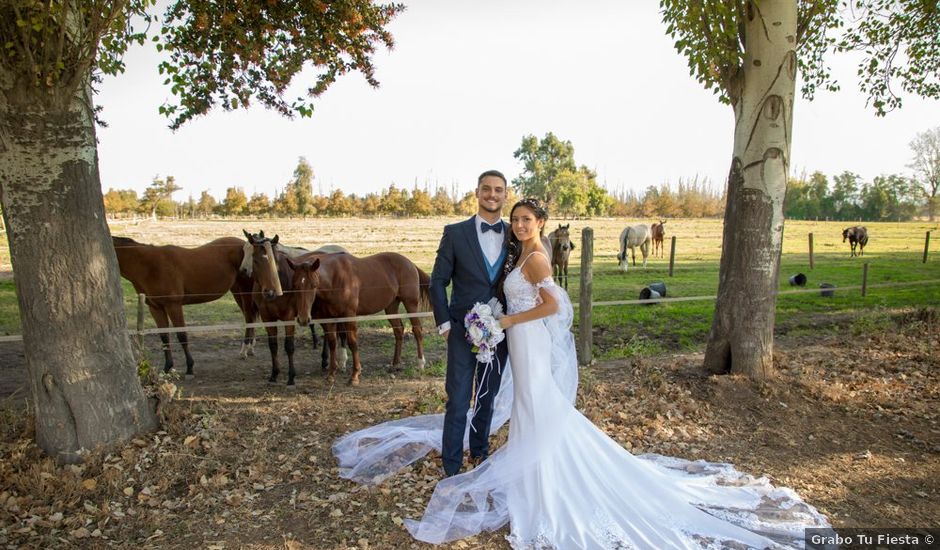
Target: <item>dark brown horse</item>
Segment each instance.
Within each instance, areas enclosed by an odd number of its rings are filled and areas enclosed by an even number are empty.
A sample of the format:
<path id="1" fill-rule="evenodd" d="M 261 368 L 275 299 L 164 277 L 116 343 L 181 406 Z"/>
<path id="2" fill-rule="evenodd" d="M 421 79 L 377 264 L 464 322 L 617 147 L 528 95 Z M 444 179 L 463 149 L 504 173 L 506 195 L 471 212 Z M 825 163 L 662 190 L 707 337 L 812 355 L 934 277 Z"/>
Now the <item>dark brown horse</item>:
<path id="1" fill-rule="evenodd" d="M 403 304 L 408 314 L 429 309 L 429 276 L 401 254 L 386 252 L 362 258 L 358 258 L 346 253 L 320 254 L 320 286 L 313 308 L 313 319 L 327 319 L 351 317 L 378 313 L 395 314 L 399 312 L 399 305 Z M 331 381 L 334 377 L 338 366 L 337 357 L 337 333 L 345 333 L 348 345 L 353 357 L 353 370 L 348 384 L 359 385 L 361 366 L 358 348 L 357 322 L 342 322 L 338 323 L 323 323 L 325 337 L 330 354 L 330 365 L 327 375 Z M 401 319 L 390 319 L 395 337 L 395 350 L 391 368 L 395 370 L 400 368 L 404 334 L 404 325 Z M 411 317 L 412 331 L 416 340 L 419 369 L 424 367 L 423 334 L 420 319 Z"/>
<path id="2" fill-rule="evenodd" d="M 568 268 L 570 253 L 576 248 L 570 238 L 570 224 L 563 225 L 559 224 L 558 228 L 549 233 L 548 238 L 551 248 L 551 262 L 554 278 L 558 284 L 567 290 L 568 286 Z"/>
<path id="3" fill-rule="evenodd" d="M 250 279 L 238 274 L 242 259 L 244 240 L 232 237 L 219 238 L 197 248 L 184 248 L 172 245 L 157 246 L 140 243 L 125 237 L 111 237 L 122 276 L 132 283 L 137 293 L 145 294 L 148 307 L 158 327 L 185 327 L 182 305 L 212 302 L 231 290 L 247 322 L 254 321 L 255 314 L 250 295 Z M 194 361 L 188 348 L 187 332 L 178 332 L 177 336 L 186 356 L 187 378 L 194 376 L 193 367 Z M 165 356 L 164 372 L 168 372 L 173 366 L 168 334 L 160 334 Z"/>
<path id="4" fill-rule="evenodd" d="M 249 234 L 249 241 L 253 247 L 252 260 L 252 271 L 254 275 L 253 300 L 264 322 L 296 320 L 301 326 L 310 324 L 310 312 L 315 300 L 320 280 L 318 272 L 320 261 L 316 254 L 308 254 L 293 259 L 284 252 L 276 252 L 277 236 L 273 239 L 256 239 Z M 295 325 L 287 325 L 285 329 L 284 347 L 288 360 L 288 387 L 295 387 L 294 340 Z M 279 373 L 278 348 L 278 327 L 266 327 L 272 362 L 272 368 L 269 383 L 276 384 Z M 276 274 L 272 274 L 269 267 L 272 263 L 276 265 Z"/>
<path id="5" fill-rule="evenodd" d="M 663 257 L 663 242 L 665 233 L 664 228 L 665 220 L 661 220 L 660 222 L 651 224 L 651 237 L 653 248 L 653 256 L 656 257 L 657 248 L 659 252 L 659 257 Z"/>
<path id="6" fill-rule="evenodd" d="M 863 226 L 855 226 L 844 229 L 842 233 L 844 243 L 847 238 L 850 244 L 851 252 L 850 257 L 859 256 L 863 255 L 864 247 L 867 245 L 868 241 L 867 229 Z M 859 250 L 858 254 L 856 254 L 856 246 L 858 246 Z"/>

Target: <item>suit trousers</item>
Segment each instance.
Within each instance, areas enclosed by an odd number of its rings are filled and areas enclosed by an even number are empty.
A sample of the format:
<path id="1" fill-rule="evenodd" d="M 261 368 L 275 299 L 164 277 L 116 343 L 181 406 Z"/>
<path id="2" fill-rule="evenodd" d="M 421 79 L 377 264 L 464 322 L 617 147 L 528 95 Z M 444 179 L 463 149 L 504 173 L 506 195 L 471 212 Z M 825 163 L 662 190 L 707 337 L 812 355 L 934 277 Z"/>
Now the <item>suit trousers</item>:
<path id="1" fill-rule="evenodd" d="M 463 443 L 475 378 L 478 391 L 487 393 L 480 400 L 478 411 L 472 421 L 472 427 L 469 434 L 469 446 L 472 457 L 488 457 L 489 447 L 490 424 L 493 412 L 493 403 L 501 382 L 501 371 L 507 367 L 508 346 L 505 340 L 498 345 L 496 352 L 496 362 L 488 373 L 486 381 L 482 380 L 485 365 L 478 363 L 469 343 L 465 339 L 465 328 L 462 320 L 452 319 L 447 346 L 447 366 L 445 390 L 448 397 L 445 414 L 442 444 L 442 461 L 446 475 L 453 475 L 459 472 L 463 464 Z"/>

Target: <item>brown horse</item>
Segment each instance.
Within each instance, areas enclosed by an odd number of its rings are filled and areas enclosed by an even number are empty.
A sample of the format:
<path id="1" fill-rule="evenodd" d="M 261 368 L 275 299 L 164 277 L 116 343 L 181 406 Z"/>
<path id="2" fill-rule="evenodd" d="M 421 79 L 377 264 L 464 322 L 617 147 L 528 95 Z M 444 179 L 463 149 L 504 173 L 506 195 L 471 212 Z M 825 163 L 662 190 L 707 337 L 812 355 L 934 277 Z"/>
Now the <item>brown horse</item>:
<path id="1" fill-rule="evenodd" d="M 185 327 L 182 305 L 212 302 L 231 290 L 247 322 L 253 322 L 255 314 L 250 295 L 250 279 L 239 274 L 239 266 L 242 260 L 244 240 L 232 237 L 220 238 L 196 248 L 184 248 L 172 245 L 158 246 L 139 243 L 127 237 L 112 237 L 112 242 L 118 259 L 121 275 L 132 283 L 137 293 L 145 294 L 148 307 L 158 327 L 167 328 L 171 322 L 174 327 Z M 193 367 L 194 361 L 188 349 L 188 337 L 185 331 L 176 334 L 186 357 L 188 379 L 194 376 Z M 164 372 L 168 372 L 173 366 L 168 334 L 160 334 L 165 356 Z"/>
<path id="2" fill-rule="evenodd" d="M 345 248 L 339 245 L 331 244 L 324 245 L 312 251 L 301 247 L 286 246 L 278 240 L 273 246 L 276 253 L 283 253 L 294 259 L 312 252 L 319 253 L 327 253 L 348 252 Z M 244 257 L 240 269 L 241 274 L 250 278 L 253 271 L 253 241 L 262 241 L 266 238 L 262 229 L 253 235 L 242 229 L 247 240 L 244 245 Z M 246 334 L 246 340 L 242 348 L 242 357 L 246 358 L 249 353 L 253 355 L 253 341 L 254 329 L 247 329 Z M 347 359 L 345 334 L 341 334 L 340 362 L 344 371 Z M 328 365 L 328 349 L 325 345 L 322 349 L 321 362 L 321 369 L 325 371 Z M 315 325 L 311 323 L 310 327 L 313 350 L 318 347 L 318 342 Z M 247 330 L 251 331 L 251 339 L 249 343 Z M 247 292 L 251 292 L 250 285 Z"/>
<path id="3" fill-rule="evenodd" d="M 274 252 L 278 238 L 270 239 L 256 239 L 249 234 L 249 241 L 253 247 L 252 260 L 252 272 L 256 274 L 254 279 L 253 300 L 264 322 L 295 320 L 302 326 L 310 323 L 310 312 L 315 300 L 320 281 L 318 271 L 320 261 L 315 254 L 308 254 L 293 259 L 284 252 Z M 294 341 L 295 325 L 285 326 L 284 348 L 288 359 L 288 374 L 287 387 L 295 388 Z M 277 327 L 266 327 L 272 362 L 272 368 L 269 383 L 276 384 L 279 372 Z M 273 263 L 277 266 L 276 273 L 272 273 L 268 267 Z"/>
<path id="4" fill-rule="evenodd" d="M 548 238 L 551 248 L 551 263 L 555 280 L 567 290 L 568 286 L 568 268 L 570 253 L 576 248 L 570 238 L 570 224 L 563 225 L 559 224 L 558 228 L 549 233 Z"/>
<path id="5" fill-rule="evenodd" d="M 430 277 L 403 256 L 397 253 L 385 252 L 362 258 L 358 258 L 346 253 L 320 254 L 320 286 L 313 308 L 313 319 L 325 319 L 351 317 L 378 313 L 397 314 L 401 303 L 409 314 L 430 308 L 429 287 Z M 323 323 L 325 337 L 330 354 L 330 366 L 327 374 L 330 381 L 334 378 L 338 365 L 336 353 L 337 332 L 345 333 L 348 346 L 353 356 L 353 368 L 349 382 L 353 386 L 360 384 L 361 364 L 358 349 L 357 323 L 353 322 Z M 391 366 L 392 370 L 400 369 L 401 357 L 404 335 L 404 325 L 401 319 L 390 319 L 395 337 L 395 351 Z M 412 331 L 416 340 L 419 369 L 424 367 L 423 334 L 420 319 L 411 317 Z"/>
<path id="6" fill-rule="evenodd" d="M 653 256 L 656 257 L 656 251 L 659 250 L 659 257 L 663 258 L 663 242 L 665 233 L 664 228 L 665 220 L 662 220 L 658 223 L 653 223 L 651 226 L 651 236 L 653 247 Z"/>

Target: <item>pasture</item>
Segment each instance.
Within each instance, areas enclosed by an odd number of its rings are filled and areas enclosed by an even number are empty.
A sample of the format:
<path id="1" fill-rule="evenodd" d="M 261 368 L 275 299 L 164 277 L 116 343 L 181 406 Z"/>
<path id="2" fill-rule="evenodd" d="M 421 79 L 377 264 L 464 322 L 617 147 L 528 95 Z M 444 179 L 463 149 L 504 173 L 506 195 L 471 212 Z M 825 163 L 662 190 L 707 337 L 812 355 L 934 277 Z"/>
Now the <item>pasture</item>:
<path id="1" fill-rule="evenodd" d="M 870 262 L 867 297 L 852 289 L 824 298 L 815 293 L 779 296 L 775 361 L 781 377 L 759 385 L 737 377 L 704 377 L 699 369 L 713 306 L 712 300 L 594 308 L 594 366 L 582 369 L 577 407 L 633 453 L 651 452 L 733 463 L 743 470 L 793 488 L 838 526 L 925 526 L 935 520 L 940 492 L 940 384 L 936 377 L 940 339 L 940 284 L 888 288 L 875 285 L 940 279 L 940 235 L 934 233 L 929 263 L 921 263 L 925 232 L 938 226 L 925 223 L 866 223 L 871 237 L 863 258 L 850 258 L 841 223 L 788 222 L 786 227 L 779 289 L 789 290 L 788 275 L 805 273 L 810 289 L 825 281 L 843 287 L 861 284 L 862 262 Z M 413 338 L 406 334 L 403 373 L 387 374 L 394 341 L 387 321 L 362 327 L 363 377 L 359 388 L 327 384 L 306 332 L 298 346 L 298 390 L 265 384 L 271 365 L 262 339 L 248 361 L 238 358 L 241 330 L 189 334 L 197 378 L 181 381 L 182 353 L 173 339 L 179 397 L 167 406 L 163 430 L 79 466 L 59 468 L 40 455 L 30 440 L 21 343 L 0 343 L 0 547 L 301 548 L 348 549 L 427 547 L 412 541 L 401 526 L 402 518 L 419 516 L 439 476 L 439 459 L 427 457 L 376 488 L 360 487 L 337 477 L 329 446 L 339 435 L 383 420 L 443 410 L 444 345 L 432 329 L 425 340 L 429 368 L 418 372 Z M 247 230 L 279 235 L 284 244 L 312 248 L 335 242 L 358 256 L 395 250 L 430 272 L 441 229 L 452 220 L 337 219 L 113 223 L 112 233 L 148 243 L 192 246 Z M 578 301 L 582 227 L 594 228 L 594 301 L 634 299 L 649 282 L 665 281 L 669 297 L 710 296 L 716 293 L 721 233 L 721 220 L 668 220 L 663 257 L 623 274 L 616 268 L 617 238 L 623 226 L 655 220 L 570 220 L 575 249 L 571 256 L 569 294 Z M 239 324 L 242 316 L 230 295 L 216 302 L 185 307 L 188 325 Z M 0 334 L 20 333 L 13 281 L 0 277 Z M 502 531 L 444 546 L 448 548 L 507 548 Z M 157 336 L 147 336 L 144 355 L 152 366 L 163 364 Z M 136 319 L 137 297 L 125 281 L 128 323 Z M 671 236 L 678 235 L 674 277 L 667 276 Z M 807 235 L 814 232 L 815 268 L 808 267 Z M 0 271 L 11 270 L 5 241 L 0 243 Z"/>
<path id="2" fill-rule="evenodd" d="M 782 295 L 778 299 L 778 333 L 816 332 L 829 326 L 853 323 L 859 314 L 877 324 L 880 312 L 926 304 L 940 304 L 940 284 L 879 289 L 876 285 L 940 279 L 940 234 L 934 233 L 931 245 L 932 260 L 924 264 L 922 258 L 925 232 L 939 227 L 929 223 L 867 223 L 872 240 L 863 258 L 850 258 L 849 243 L 842 243 L 841 230 L 850 223 L 788 221 L 785 229 L 779 289 L 789 291 L 788 276 L 801 272 L 808 277 L 806 288 L 817 288 L 823 281 L 841 287 L 861 285 L 863 262 L 870 262 L 868 285 L 873 286 L 864 299 L 858 290 L 838 291 L 826 300 L 815 294 Z M 570 221 L 572 241 L 577 245 L 570 258 L 569 294 L 577 304 L 580 289 L 581 229 L 588 225 L 594 229 L 593 301 L 636 300 L 641 289 L 651 282 L 666 282 L 669 297 L 714 296 L 717 291 L 722 225 L 721 220 L 670 220 L 666 225 L 664 258 L 649 258 L 646 270 L 638 265 L 624 274 L 617 268 L 618 237 L 622 227 L 651 220 L 592 219 Z M 313 219 L 303 220 L 188 221 L 113 223 L 112 233 L 146 243 L 194 246 L 222 236 L 241 236 L 242 228 L 280 235 L 282 243 L 313 249 L 326 244 L 342 244 L 358 257 L 390 250 L 403 254 L 429 273 L 443 225 L 461 219 Z M 646 306 L 610 306 L 594 308 L 594 355 L 598 358 L 616 358 L 700 349 L 710 326 L 713 301 L 703 300 Z M 188 325 L 233 324 L 242 320 L 231 294 L 208 304 L 185 306 Z M 19 334 L 19 323 L 12 282 L 0 279 L 0 334 Z M 137 299 L 130 284 L 124 281 L 125 301 L 129 323 L 136 319 Z M 668 278 L 670 238 L 677 235 L 675 275 Z M 207 338 L 237 341 L 237 330 L 222 334 L 194 335 L 196 341 Z M 0 242 L 0 272 L 11 269 L 5 242 Z M 428 343 L 432 359 L 440 356 L 442 341 L 431 336 Z M 809 268 L 807 234 L 814 233 L 814 270 Z M 366 331 L 390 332 L 387 323 L 380 321 Z M 546 233 L 558 225 L 558 220 L 549 220 Z M 146 327 L 156 326 L 147 314 Z"/>

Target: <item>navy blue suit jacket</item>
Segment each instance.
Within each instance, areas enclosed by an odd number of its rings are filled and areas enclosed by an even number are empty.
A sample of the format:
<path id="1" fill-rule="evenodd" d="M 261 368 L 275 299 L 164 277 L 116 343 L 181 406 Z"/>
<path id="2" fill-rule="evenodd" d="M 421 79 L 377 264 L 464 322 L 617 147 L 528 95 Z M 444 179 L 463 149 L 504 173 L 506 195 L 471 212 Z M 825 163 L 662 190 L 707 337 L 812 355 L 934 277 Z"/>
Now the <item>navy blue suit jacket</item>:
<path id="1" fill-rule="evenodd" d="M 430 290 L 436 325 L 440 325 L 447 321 L 463 325 L 464 316 L 476 302 L 486 303 L 496 295 L 499 274 L 494 281 L 490 281 L 483 253 L 479 241 L 474 223 L 476 216 L 467 220 L 445 226 L 431 275 Z M 508 238 L 509 225 L 502 221 L 503 225 L 504 245 Z M 453 285 L 449 305 L 445 289 L 451 282 Z M 498 273 L 502 272 L 501 264 Z"/>

